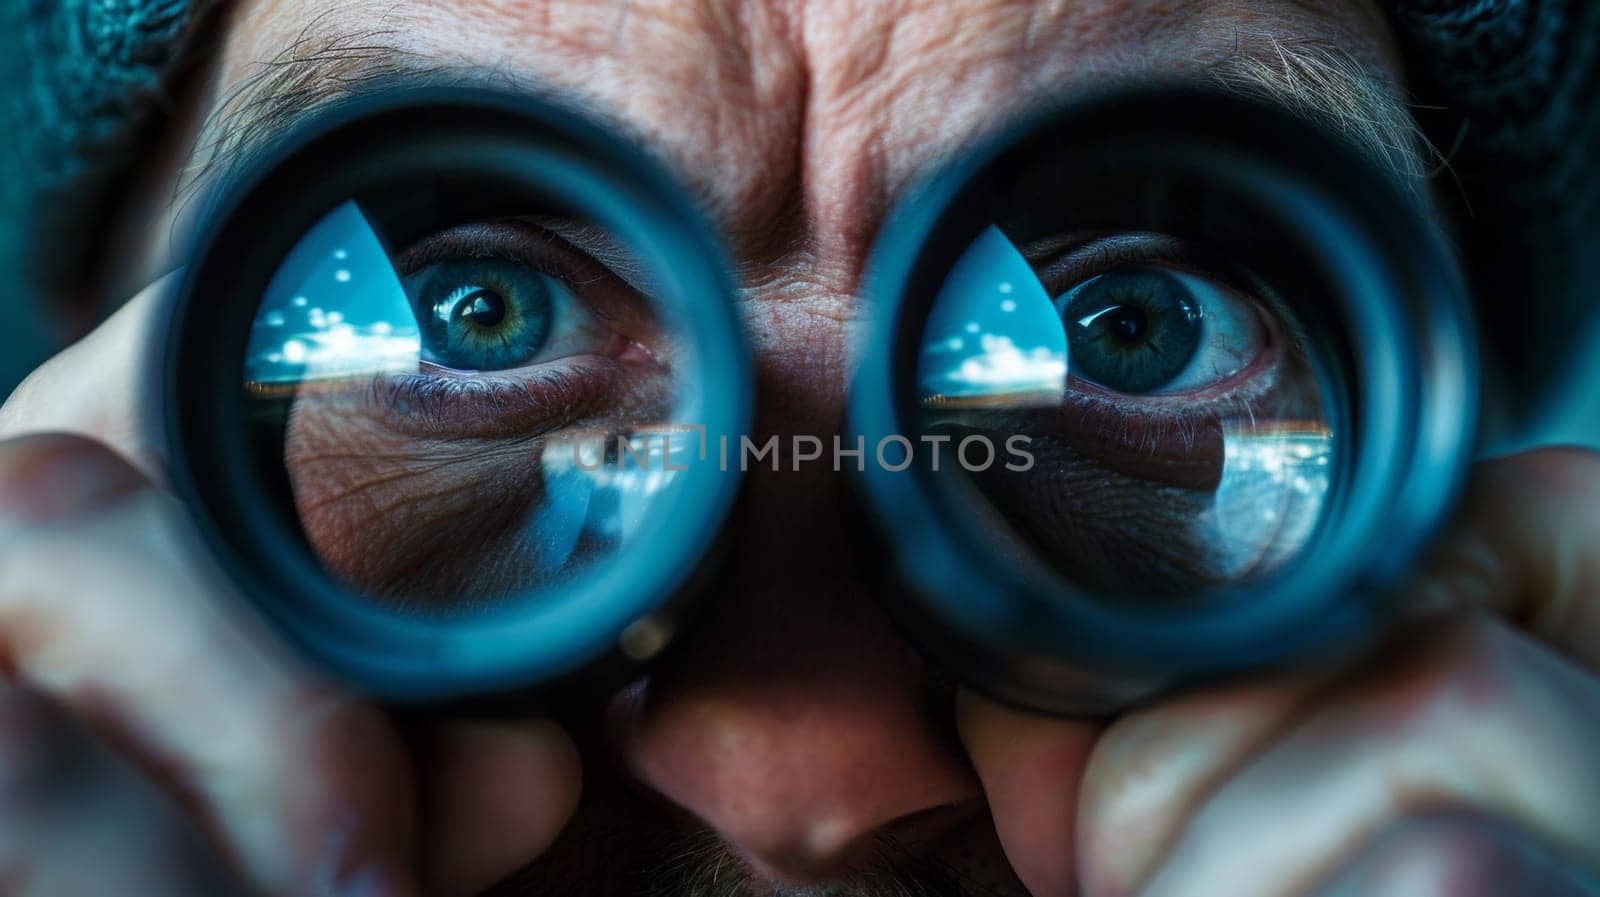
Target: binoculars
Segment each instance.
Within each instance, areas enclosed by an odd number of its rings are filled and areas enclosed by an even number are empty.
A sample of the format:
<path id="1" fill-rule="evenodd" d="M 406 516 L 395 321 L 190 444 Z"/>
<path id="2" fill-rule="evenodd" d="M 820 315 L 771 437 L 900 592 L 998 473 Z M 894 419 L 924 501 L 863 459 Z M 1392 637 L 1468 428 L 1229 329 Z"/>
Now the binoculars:
<path id="1" fill-rule="evenodd" d="M 621 684 L 674 645 L 737 539 L 727 522 L 749 470 L 832 462 L 851 482 L 847 517 L 881 547 L 874 590 L 909 637 L 954 679 L 1004 700 L 1055 714 L 1105 714 L 1196 682 L 1350 651 L 1383 631 L 1405 578 L 1450 508 L 1473 450 L 1478 373 L 1471 315 L 1458 269 L 1415 193 L 1357 147 L 1286 111 L 1224 93 L 1156 86 L 1080 98 L 1034 115 L 963 152 L 917 185 L 882 226 L 860 292 L 871 329 L 851 376 L 845 434 L 754 436 L 752 367 L 728 264 L 685 192 L 647 155 L 585 115 L 538 99 L 473 89 L 398 90 L 336 105 L 252 160 L 218 190 L 174 304 L 165 401 L 174 482 L 239 591 L 310 659 L 357 688 L 396 705 L 494 710 L 574 689 Z"/>

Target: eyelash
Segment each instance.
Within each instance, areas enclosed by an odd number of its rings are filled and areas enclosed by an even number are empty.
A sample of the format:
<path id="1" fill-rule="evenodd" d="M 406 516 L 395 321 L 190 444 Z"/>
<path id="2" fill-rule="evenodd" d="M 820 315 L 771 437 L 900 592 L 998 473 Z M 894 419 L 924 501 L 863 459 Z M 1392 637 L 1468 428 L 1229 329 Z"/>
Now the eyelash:
<path id="1" fill-rule="evenodd" d="M 418 437 L 537 438 L 597 412 L 622 377 L 619 363 L 607 358 L 587 357 L 567 363 L 552 362 L 531 368 L 518 377 L 500 375 L 461 377 L 430 373 L 387 375 L 374 380 L 373 395 L 376 406 L 384 410 L 390 428 Z"/>
<path id="2" fill-rule="evenodd" d="M 466 224 L 444 230 L 422 239 L 396 256 L 396 268 L 402 277 L 409 277 L 432 264 L 467 259 L 499 259 L 526 266 L 532 270 L 563 281 L 582 297 L 598 318 L 628 338 L 640 343 L 654 322 L 647 299 L 604 264 L 545 227 L 516 218 Z"/>
<path id="3" fill-rule="evenodd" d="M 1276 373 L 1265 376 L 1255 375 L 1249 389 L 1234 391 L 1198 406 L 1161 403 L 1143 404 L 1108 398 L 1082 389 L 1082 381 L 1074 379 L 1075 388 L 1069 389 L 1063 402 L 1063 411 L 1101 424 L 1101 435 L 1107 436 L 1116 447 L 1139 454 L 1152 456 L 1158 453 L 1162 444 L 1176 436 L 1188 451 L 1196 442 L 1195 433 L 1203 426 L 1218 425 L 1223 419 L 1247 417 L 1254 421 L 1257 409 L 1276 388 Z M 1252 369 L 1275 370 L 1275 366 L 1252 365 Z"/>

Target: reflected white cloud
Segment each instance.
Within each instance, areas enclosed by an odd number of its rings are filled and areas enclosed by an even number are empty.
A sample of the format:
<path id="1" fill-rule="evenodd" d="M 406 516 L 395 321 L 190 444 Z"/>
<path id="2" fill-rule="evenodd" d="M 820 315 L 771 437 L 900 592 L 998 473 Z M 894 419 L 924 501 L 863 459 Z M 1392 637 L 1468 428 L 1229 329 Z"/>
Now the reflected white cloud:
<path id="1" fill-rule="evenodd" d="M 357 204 L 347 201 L 311 228 L 285 259 L 263 297 L 247 351 L 246 380 L 257 388 L 286 387 L 307 380 L 375 374 L 387 371 L 415 370 L 421 353 L 421 334 L 403 285 L 384 246 Z"/>
<path id="2" fill-rule="evenodd" d="M 931 382 L 940 385 L 939 392 L 948 395 L 960 395 L 1019 392 L 1060 392 L 1067 372 L 1067 357 L 1044 346 L 1035 346 L 1027 350 L 1020 349 L 1008 336 L 985 333 L 979 339 L 981 354 L 966 356 L 954 370 L 946 371 L 941 379 Z"/>
<path id="3" fill-rule="evenodd" d="M 676 432 L 654 431 L 634 434 L 626 439 L 626 454 L 621 453 L 616 436 L 599 432 L 546 441 L 540 459 L 546 497 L 526 523 L 526 532 L 551 559 L 569 555 L 582 537 L 619 545 L 631 542 L 663 506 L 654 499 L 674 485 L 681 471 L 668 468 L 683 466 L 700 451 L 703 434 L 691 430 Z"/>
<path id="4" fill-rule="evenodd" d="M 415 368 L 420 351 L 420 338 L 415 334 L 394 337 L 392 330 L 373 327 L 358 328 L 340 322 L 323 330 L 300 333 L 285 341 L 278 352 L 265 352 L 254 367 L 258 369 L 277 369 L 278 377 L 299 380 L 372 373 L 382 371 Z M 270 378 L 260 377 L 255 382 L 273 382 Z"/>
<path id="5" fill-rule="evenodd" d="M 1020 401 L 1055 402 L 1064 391 L 1067 368 L 1066 335 L 1053 303 L 1028 261 L 1002 231 L 992 225 L 981 234 L 954 265 L 930 311 L 919 367 L 919 385 L 925 399 L 946 402 L 953 400 L 981 403 L 990 396 L 1012 405 Z"/>

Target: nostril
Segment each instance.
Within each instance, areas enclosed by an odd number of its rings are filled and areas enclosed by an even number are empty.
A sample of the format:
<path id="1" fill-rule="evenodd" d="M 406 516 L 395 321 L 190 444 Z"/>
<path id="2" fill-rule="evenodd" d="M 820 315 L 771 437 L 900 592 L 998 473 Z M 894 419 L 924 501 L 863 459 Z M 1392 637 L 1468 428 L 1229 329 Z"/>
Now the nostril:
<path id="1" fill-rule="evenodd" d="M 770 847 L 757 855 L 736 847 L 742 858 L 759 876 L 781 885 L 802 887 L 820 882 L 845 880 L 853 874 L 869 873 L 873 870 L 904 866 L 906 858 L 929 850 L 940 841 L 982 814 L 986 803 L 980 798 L 972 798 L 908 813 L 861 835 L 857 827 L 844 824 L 814 824 L 803 841 L 777 848 Z"/>
<path id="2" fill-rule="evenodd" d="M 881 827 L 877 833 L 876 839 L 906 848 L 912 848 L 938 841 L 960 827 L 981 815 L 987 806 L 983 798 L 976 796 L 907 814 Z"/>

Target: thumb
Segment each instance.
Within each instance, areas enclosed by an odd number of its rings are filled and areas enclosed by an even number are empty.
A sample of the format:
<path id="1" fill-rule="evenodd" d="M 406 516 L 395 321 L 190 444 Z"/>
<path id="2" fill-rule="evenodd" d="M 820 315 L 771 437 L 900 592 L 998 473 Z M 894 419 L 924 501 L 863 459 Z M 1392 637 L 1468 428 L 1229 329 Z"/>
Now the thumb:
<path id="1" fill-rule="evenodd" d="M 556 840 L 578 806 L 582 777 L 578 751 L 564 730 L 546 720 L 438 722 L 419 734 L 418 773 L 421 800 L 420 835 L 422 871 L 429 894 L 450 897 L 478 894 L 539 857 Z"/>
<path id="2" fill-rule="evenodd" d="M 70 435 L 36 435 L 0 442 L 0 660 L 22 683 L 63 704 L 188 804 L 252 883 L 271 894 L 376 896 L 411 894 L 413 798 L 408 756 L 386 717 L 309 674 L 261 630 L 199 548 L 180 506 L 102 444 Z"/>
<path id="3" fill-rule="evenodd" d="M 1100 722 L 1052 718 L 1014 709 L 964 689 L 957 697 L 957 725 L 961 739 L 981 781 L 1001 845 L 1009 863 L 1033 897 L 1068 897 L 1077 893 L 1075 851 L 1079 793 L 1083 771 L 1102 726 Z"/>

